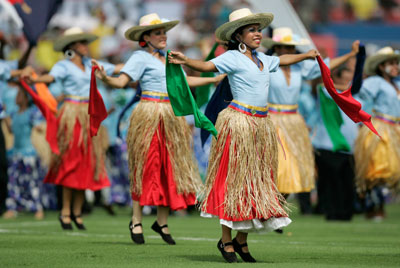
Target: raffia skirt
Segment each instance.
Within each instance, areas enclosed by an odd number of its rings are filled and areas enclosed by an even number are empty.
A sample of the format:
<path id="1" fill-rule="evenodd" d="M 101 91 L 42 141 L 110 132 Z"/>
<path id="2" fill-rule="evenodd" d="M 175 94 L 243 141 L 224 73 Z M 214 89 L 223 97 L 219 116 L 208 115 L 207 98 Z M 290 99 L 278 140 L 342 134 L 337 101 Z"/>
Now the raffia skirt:
<path id="1" fill-rule="evenodd" d="M 201 190 L 202 184 L 197 166 L 194 160 L 192 134 L 191 130 L 184 117 L 176 117 L 169 102 L 157 99 L 157 93 L 152 92 L 155 96 L 155 101 L 146 100 L 143 96 L 147 93 L 143 92 L 142 99 L 138 105 L 133 111 L 130 118 L 127 140 L 132 199 L 143 205 L 166 206 L 173 210 L 180 210 L 196 203 L 196 193 Z"/>
<path id="2" fill-rule="evenodd" d="M 90 137 L 89 130 L 89 123 L 88 106 L 87 102 L 71 101 L 65 101 L 60 110 L 58 116 L 59 124 L 57 137 L 60 154 L 59 155 L 52 153 L 50 163 L 49 170 L 45 178 L 44 182 L 58 185 L 79 190 L 84 190 L 89 189 L 95 191 L 110 186 L 105 167 L 105 155 L 108 144 L 108 140 L 107 133 L 104 127 L 100 127 L 98 134 L 94 137 Z"/>
<path id="3" fill-rule="evenodd" d="M 355 143 L 354 154 L 355 160 L 357 189 L 361 193 L 380 184 L 386 184 L 391 187 L 394 187 L 400 179 L 400 120 L 394 121 L 392 117 L 385 115 L 373 117 L 372 121 L 376 129 L 383 139 L 380 139 L 366 127 L 362 125 Z"/>
<path id="4" fill-rule="evenodd" d="M 282 146 L 278 146 L 278 167 L 277 186 L 279 191 L 285 194 L 305 192 L 309 192 L 315 187 L 315 162 L 312 145 L 309 136 L 309 131 L 302 116 L 297 111 L 297 105 L 281 105 L 271 104 L 269 110 L 269 115 L 276 128 L 276 131 L 281 142 Z"/>
<path id="5" fill-rule="evenodd" d="M 250 106 L 241 103 L 234 100 L 231 105 L 219 114 L 216 125 L 219 134 L 217 140 L 213 139 L 210 155 L 209 165 L 201 210 L 203 217 L 219 217 L 220 223 L 232 229 L 244 232 L 259 231 L 270 231 L 287 226 L 291 222 L 286 211 L 286 201 L 276 188 L 275 178 L 278 162 L 278 153 L 276 131 L 271 121 L 267 116 L 267 108 Z"/>

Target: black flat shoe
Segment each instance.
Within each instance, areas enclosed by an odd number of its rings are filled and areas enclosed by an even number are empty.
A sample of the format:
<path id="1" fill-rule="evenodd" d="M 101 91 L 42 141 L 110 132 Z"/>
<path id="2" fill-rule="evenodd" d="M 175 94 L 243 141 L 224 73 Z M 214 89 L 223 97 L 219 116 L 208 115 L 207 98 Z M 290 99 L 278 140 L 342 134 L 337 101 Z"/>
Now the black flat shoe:
<path id="1" fill-rule="evenodd" d="M 79 218 L 83 217 L 81 216 L 83 215 L 71 215 L 71 219 L 75 224 L 79 230 L 86 230 L 86 229 L 83 223 L 78 223 L 76 219 Z"/>
<path id="2" fill-rule="evenodd" d="M 176 243 L 170 234 L 166 234 L 162 232 L 162 229 L 168 227 L 168 225 L 166 224 L 162 226 L 159 226 L 157 221 L 155 221 L 151 227 L 155 232 L 159 233 L 164 241 L 170 245 L 175 245 Z"/>
<path id="3" fill-rule="evenodd" d="M 138 226 L 142 226 L 142 224 L 140 223 L 133 225 L 132 221 L 130 221 L 129 225 L 129 229 L 132 241 L 137 244 L 143 244 L 145 243 L 143 233 L 134 233 L 132 232 L 134 228 Z"/>
<path id="4" fill-rule="evenodd" d="M 247 243 L 241 244 L 238 243 L 236 239 L 235 237 L 232 242 L 233 242 L 234 251 L 238 253 L 244 262 L 248 262 L 253 263 L 257 261 L 251 256 L 251 255 L 248 251 L 248 253 L 243 252 L 242 249 L 243 247 L 247 247 L 248 246 Z"/>
<path id="5" fill-rule="evenodd" d="M 279 234 L 283 234 L 284 230 L 283 232 L 283 229 L 276 229 L 273 231 Z"/>
<path id="6" fill-rule="evenodd" d="M 72 228 L 72 224 L 70 223 L 65 223 L 63 222 L 63 218 L 70 218 L 70 216 L 66 215 L 60 215 L 59 218 L 59 220 L 61 224 L 61 226 L 63 230 L 70 230 L 74 229 Z"/>
<path id="7" fill-rule="evenodd" d="M 232 242 L 228 242 L 224 244 L 222 241 L 222 239 L 220 239 L 217 244 L 217 247 L 220 251 L 224 259 L 229 263 L 233 263 L 238 262 L 237 259 L 235 252 L 226 252 L 224 248 L 225 248 L 225 246 L 233 245 L 233 243 Z"/>

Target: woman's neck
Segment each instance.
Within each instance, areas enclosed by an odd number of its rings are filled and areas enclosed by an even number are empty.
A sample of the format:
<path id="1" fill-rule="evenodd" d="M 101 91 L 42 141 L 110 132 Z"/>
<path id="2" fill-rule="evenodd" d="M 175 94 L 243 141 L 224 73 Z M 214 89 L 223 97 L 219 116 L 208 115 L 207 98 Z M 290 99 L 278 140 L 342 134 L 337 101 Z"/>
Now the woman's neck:
<path id="1" fill-rule="evenodd" d="M 70 60 L 81 69 L 84 70 L 84 67 L 82 57 L 80 55 L 76 54 L 75 57 L 74 57 L 71 59 Z"/>

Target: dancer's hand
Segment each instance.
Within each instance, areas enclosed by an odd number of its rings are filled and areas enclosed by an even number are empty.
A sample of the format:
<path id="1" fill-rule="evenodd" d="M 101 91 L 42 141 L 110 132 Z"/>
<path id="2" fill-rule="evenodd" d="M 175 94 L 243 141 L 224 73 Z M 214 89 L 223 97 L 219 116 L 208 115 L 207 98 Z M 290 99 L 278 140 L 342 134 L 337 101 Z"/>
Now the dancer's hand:
<path id="1" fill-rule="evenodd" d="M 107 76 L 107 75 L 104 69 L 104 66 L 100 65 L 96 60 L 92 59 L 91 64 L 92 62 L 92 66 L 96 66 L 99 68 L 97 69 L 96 69 L 95 73 L 96 77 L 102 80 L 102 81 L 106 80 Z"/>
<path id="2" fill-rule="evenodd" d="M 220 74 L 222 75 L 218 75 L 214 77 L 215 81 L 214 84 L 217 85 L 228 75 L 226 74 Z"/>
<path id="3" fill-rule="evenodd" d="M 357 40 L 353 42 L 352 45 L 351 49 L 351 53 L 354 57 L 359 51 L 359 46 L 360 42 L 361 41 Z"/>
<path id="4" fill-rule="evenodd" d="M 171 51 L 168 55 L 168 61 L 173 64 L 186 64 L 187 60 L 187 58 L 183 53 L 176 51 Z"/>
<path id="5" fill-rule="evenodd" d="M 313 49 L 309 50 L 309 51 L 305 53 L 307 57 L 307 59 L 314 59 L 318 56 L 320 56 L 320 54 L 316 49 Z"/>

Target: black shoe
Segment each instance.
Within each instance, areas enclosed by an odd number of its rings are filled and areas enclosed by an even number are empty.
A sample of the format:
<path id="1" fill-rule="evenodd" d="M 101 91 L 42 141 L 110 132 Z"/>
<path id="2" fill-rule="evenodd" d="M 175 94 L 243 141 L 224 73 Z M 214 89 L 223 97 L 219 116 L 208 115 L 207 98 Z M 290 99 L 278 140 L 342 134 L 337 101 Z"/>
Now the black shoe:
<path id="1" fill-rule="evenodd" d="M 166 234 L 162 232 L 162 229 L 168 227 L 168 225 L 166 224 L 162 226 L 159 226 L 157 221 L 155 221 L 151 227 L 155 232 L 159 233 L 164 241 L 170 245 L 175 245 L 176 243 L 170 234 Z"/>
<path id="2" fill-rule="evenodd" d="M 70 216 L 66 215 L 60 215 L 59 218 L 59 220 L 61 224 L 61 226 L 63 230 L 70 230 L 74 229 L 72 228 L 72 224 L 70 223 L 65 223 L 63 222 L 63 218 L 70 218 Z"/>
<path id="3" fill-rule="evenodd" d="M 143 244 L 145 243 L 143 233 L 136 233 L 136 234 L 132 232 L 134 228 L 138 226 L 142 226 L 142 224 L 140 223 L 133 225 L 131 220 L 129 224 L 129 229 L 132 241 L 137 244 Z"/>
<path id="4" fill-rule="evenodd" d="M 283 229 L 276 229 L 273 231 L 279 234 L 283 234 Z"/>
<path id="5" fill-rule="evenodd" d="M 234 251 L 238 253 L 244 262 L 249 262 L 253 263 L 257 261 L 251 256 L 251 255 L 248 251 L 248 253 L 243 252 L 242 249 L 243 247 L 247 247 L 248 246 L 247 243 L 241 244 L 238 243 L 236 239 L 235 237 L 232 242 L 233 242 Z"/>
<path id="6" fill-rule="evenodd" d="M 76 215 L 76 216 L 72 214 L 71 217 L 71 219 L 75 224 L 79 230 L 86 230 L 86 229 L 83 223 L 82 224 L 77 222 L 77 220 L 75 219 L 80 218 L 83 216 L 81 215 Z"/>
<path id="7" fill-rule="evenodd" d="M 238 262 L 237 259 L 235 252 L 227 252 L 224 250 L 225 246 L 233 245 L 233 243 L 232 242 L 228 242 L 224 244 L 222 241 L 222 239 L 220 239 L 217 244 L 217 247 L 220 251 L 224 259 L 229 263 L 233 263 Z"/>

